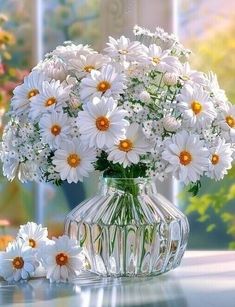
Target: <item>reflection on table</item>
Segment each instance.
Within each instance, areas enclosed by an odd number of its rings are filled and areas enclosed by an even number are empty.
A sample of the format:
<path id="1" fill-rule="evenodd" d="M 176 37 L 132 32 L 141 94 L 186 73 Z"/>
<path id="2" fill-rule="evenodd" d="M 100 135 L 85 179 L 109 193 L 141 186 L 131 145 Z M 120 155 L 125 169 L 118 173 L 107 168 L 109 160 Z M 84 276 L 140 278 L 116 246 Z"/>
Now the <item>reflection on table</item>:
<path id="1" fill-rule="evenodd" d="M 26 283 L 21 283 L 9 285 L 5 282 L 0 282 L 0 306 L 10 306 L 17 303 L 17 307 L 22 306 L 57 306 L 102 307 L 109 306 L 113 307 L 124 306 L 142 306 L 149 307 L 153 306 L 166 307 L 198 307 L 199 302 L 202 307 L 216 306 L 230 307 L 234 306 L 235 298 L 235 252 L 228 252 L 187 252 L 181 267 L 173 271 L 161 276 L 141 278 L 104 278 L 88 273 L 84 273 L 71 284 L 51 284 L 43 278 L 37 278 Z"/>

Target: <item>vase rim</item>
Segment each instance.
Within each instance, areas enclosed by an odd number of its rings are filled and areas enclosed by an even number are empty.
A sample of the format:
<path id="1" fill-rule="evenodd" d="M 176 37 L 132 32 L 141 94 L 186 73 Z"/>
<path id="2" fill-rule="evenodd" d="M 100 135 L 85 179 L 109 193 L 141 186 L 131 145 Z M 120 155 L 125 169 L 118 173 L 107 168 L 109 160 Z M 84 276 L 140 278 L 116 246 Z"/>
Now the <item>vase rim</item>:
<path id="1" fill-rule="evenodd" d="M 102 179 L 119 180 L 133 180 L 131 181 L 136 180 L 151 180 L 154 178 L 150 177 L 105 177 L 101 175 L 100 178 L 100 179 L 104 180 Z"/>

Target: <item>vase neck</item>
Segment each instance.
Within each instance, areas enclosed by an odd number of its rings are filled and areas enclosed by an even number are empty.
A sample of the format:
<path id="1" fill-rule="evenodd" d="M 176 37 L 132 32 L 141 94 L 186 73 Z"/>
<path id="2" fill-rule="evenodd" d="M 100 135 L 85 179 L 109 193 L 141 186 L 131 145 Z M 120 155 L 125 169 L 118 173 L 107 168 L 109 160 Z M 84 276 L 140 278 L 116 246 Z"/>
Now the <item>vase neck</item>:
<path id="1" fill-rule="evenodd" d="M 143 194 L 149 194 L 156 193 L 156 187 L 155 182 L 151 179 L 153 178 L 112 178 L 108 177 L 108 178 L 101 177 L 100 180 L 100 190 L 103 195 L 111 193 L 120 192 L 118 193 L 132 194 L 133 196 L 137 196 Z"/>

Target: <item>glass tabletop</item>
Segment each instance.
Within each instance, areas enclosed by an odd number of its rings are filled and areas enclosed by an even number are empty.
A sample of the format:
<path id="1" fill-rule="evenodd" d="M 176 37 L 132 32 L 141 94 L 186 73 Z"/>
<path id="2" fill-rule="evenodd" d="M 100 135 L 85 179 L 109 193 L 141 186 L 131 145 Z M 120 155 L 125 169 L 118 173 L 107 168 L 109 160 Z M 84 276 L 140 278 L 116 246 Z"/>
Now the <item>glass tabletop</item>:
<path id="1" fill-rule="evenodd" d="M 87 272 L 83 273 L 75 280 L 70 284 L 50 284 L 45 278 L 36 278 L 28 282 L 9 284 L 3 281 L 0 282 L 0 306 L 33 306 L 48 306 L 52 307 L 56 306 L 71 307 L 77 306 L 82 307 L 104 307 L 109 306 L 113 307 L 126 306 L 143 306 L 148 307 L 152 306 L 165 307 L 198 307 L 199 302 L 202 307 L 230 307 L 234 306 L 235 298 L 235 252 L 187 252 L 180 268 L 166 274 L 160 276 L 135 278 L 104 278 Z"/>

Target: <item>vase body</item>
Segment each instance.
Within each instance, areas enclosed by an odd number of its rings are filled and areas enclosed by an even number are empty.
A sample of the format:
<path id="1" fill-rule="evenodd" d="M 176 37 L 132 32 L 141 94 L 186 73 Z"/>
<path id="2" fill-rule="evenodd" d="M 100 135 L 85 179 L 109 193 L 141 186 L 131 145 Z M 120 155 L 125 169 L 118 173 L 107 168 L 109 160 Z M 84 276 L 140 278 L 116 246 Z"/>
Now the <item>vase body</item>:
<path id="1" fill-rule="evenodd" d="M 102 178 L 100 181 L 100 193 L 94 197 L 83 202 L 70 212 L 66 219 L 65 226 L 65 233 L 71 237 L 77 239 L 79 244 L 83 249 L 86 257 L 88 269 L 93 272 L 105 276 L 135 276 L 157 275 L 168 271 L 178 266 L 186 248 L 189 231 L 189 226 L 186 216 L 175 207 L 165 198 L 157 192 L 154 182 L 147 178 L 135 178 L 131 179 L 113 178 Z"/>

